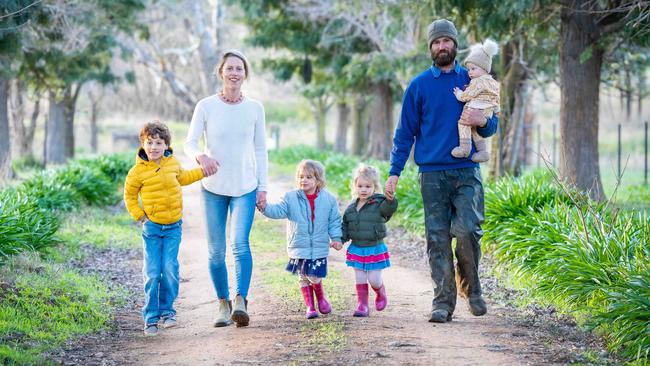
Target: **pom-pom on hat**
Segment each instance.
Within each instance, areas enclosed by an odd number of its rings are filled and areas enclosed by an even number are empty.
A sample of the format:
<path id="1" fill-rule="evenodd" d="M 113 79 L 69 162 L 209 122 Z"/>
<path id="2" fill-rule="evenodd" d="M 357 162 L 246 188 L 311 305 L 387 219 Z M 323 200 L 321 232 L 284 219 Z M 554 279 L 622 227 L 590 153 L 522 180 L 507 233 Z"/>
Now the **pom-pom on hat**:
<path id="1" fill-rule="evenodd" d="M 470 53 L 464 61 L 464 64 L 471 63 L 483 69 L 488 73 L 491 71 L 492 57 L 498 53 L 498 44 L 494 41 L 490 39 L 486 39 L 482 44 L 477 44 L 473 45 L 470 49 Z"/>

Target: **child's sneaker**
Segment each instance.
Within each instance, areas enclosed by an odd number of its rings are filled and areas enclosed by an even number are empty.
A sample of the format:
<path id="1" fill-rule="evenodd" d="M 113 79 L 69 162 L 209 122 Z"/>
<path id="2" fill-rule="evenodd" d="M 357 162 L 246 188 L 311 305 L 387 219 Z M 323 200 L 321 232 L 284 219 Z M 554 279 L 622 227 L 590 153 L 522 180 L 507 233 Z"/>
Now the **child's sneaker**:
<path id="1" fill-rule="evenodd" d="M 147 324 L 144 329 L 144 335 L 147 336 L 156 336 L 158 333 L 158 328 L 157 324 Z"/>
<path id="2" fill-rule="evenodd" d="M 163 328 L 170 328 L 174 327 L 178 325 L 176 318 L 174 315 L 172 315 L 163 318 L 163 322 L 162 324 Z"/>

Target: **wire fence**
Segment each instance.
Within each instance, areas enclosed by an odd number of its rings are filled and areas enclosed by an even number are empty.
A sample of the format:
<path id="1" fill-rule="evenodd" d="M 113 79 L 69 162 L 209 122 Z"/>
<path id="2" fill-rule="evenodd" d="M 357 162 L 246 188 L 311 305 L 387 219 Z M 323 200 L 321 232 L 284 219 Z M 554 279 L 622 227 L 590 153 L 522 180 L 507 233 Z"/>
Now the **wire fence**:
<path id="1" fill-rule="evenodd" d="M 617 123 L 614 128 L 609 126 L 601 127 L 599 134 L 599 166 L 604 183 L 620 181 L 622 185 L 649 185 L 648 175 L 649 171 L 648 161 L 649 149 L 649 121 L 640 123 Z M 522 162 L 524 168 L 543 167 L 545 158 L 555 167 L 559 167 L 559 126 L 555 123 L 550 126 L 539 124 L 528 125 L 524 127 L 524 141 Z"/>

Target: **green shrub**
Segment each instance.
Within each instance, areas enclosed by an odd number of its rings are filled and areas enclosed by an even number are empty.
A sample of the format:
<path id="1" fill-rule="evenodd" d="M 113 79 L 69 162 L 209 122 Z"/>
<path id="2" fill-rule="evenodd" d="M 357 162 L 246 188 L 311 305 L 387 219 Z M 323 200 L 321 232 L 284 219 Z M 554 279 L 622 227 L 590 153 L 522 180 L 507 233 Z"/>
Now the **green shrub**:
<path id="1" fill-rule="evenodd" d="M 81 203 L 81 194 L 75 190 L 72 185 L 59 181 L 57 171 L 53 170 L 47 170 L 36 175 L 18 186 L 16 190 L 20 195 L 28 197 L 36 201 L 39 207 L 50 210 L 70 211 L 79 207 Z"/>
<path id="2" fill-rule="evenodd" d="M 18 193 L 12 189 L 8 189 L 0 192 L 0 261 L 2 261 L 7 257 L 26 250 L 33 251 L 41 251 L 48 247 L 55 245 L 58 241 L 55 236 L 56 231 L 58 230 L 59 224 L 57 217 L 50 211 L 40 207 L 36 201 Z"/>
<path id="3" fill-rule="evenodd" d="M 501 268 L 521 285 L 529 289 L 534 298 L 541 302 L 553 305 L 584 320 L 585 324 L 602 332 L 608 340 L 610 348 L 632 358 L 646 359 L 650 350 L 650 338 L 646 336 L 650 325 L 650 304 L 647 287 L 642 286 L 648 282 L 650 261 L 650 225 L 647 216 L 609 209 L 607 205 L 590 202 L 585 197 L 574 192 L 564 192 L 544 177 L 525 176 L 518 179 L 507 178 L 487 188 L 486 199 L 487 220 L 484 226 L 486 230 L 484 243 Z"/>
<path id="4" fill-rule="evenodd" d="M 94 159 L 79 159 L 79 164 L 96 168 L 104 174 L 109 177 L 112 182 L 121 183 L 123 182 L 129 170 L 134 165 L 134 159 L 133 154 L 129 153 L 120 153 L 122 154 L 104 155 Z"/>
<path id="5" fill-rule="evenodd" d="M 57 213 L 75 210 L 83 203 L 100 206 L 117 203 L 120 198 L 115 183 L 122 181 L 131 165 L 130 160 L 126 155 L 114 155 L 72 162 L 66 166 L 41 172 L 16 187 L 0 191 L 0 261 L 8 256 L 24 251 L 43 251 L 59 242 L 54 235 L 58 228 Z"/>
<path id="6" fill-rule="evenodd" d="M 27 156 L 15 159 L 12 159 L 12 168 L 17 171 L 21 171 L 29 169 L 37 169 L 41 170 L 45 167 L 42 161 L 37 160 L 33 155 L 27 155 Z"/>
<path id="7" fill-rule="evenodd" d="M 109 177 L 96 167 L 91 167 L 87 165 L 83 165 L 78 163 L 72 163 L 64 168 L 57 171 L 55 177 L 56 181 L 61 183 L 70 185 L 83 199 L 87 204 L 94 205 L 104 205 L 116 203 L 120 198 L 114 184 Z"/>

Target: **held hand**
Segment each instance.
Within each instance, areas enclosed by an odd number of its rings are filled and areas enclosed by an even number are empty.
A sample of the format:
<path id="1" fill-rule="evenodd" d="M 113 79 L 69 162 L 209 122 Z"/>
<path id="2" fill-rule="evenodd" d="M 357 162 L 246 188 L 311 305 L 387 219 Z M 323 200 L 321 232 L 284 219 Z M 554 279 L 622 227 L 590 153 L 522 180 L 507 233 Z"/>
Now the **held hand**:
<path id="1" fill-rule="evenodd" d="M 143 225 L 148 221 L 149 221 L 147 216 L 145 214 L 143 217 L 138 220 L 138 223 L 142 225 Z"/>
<path id="2" fill-rule="evenodd" d="M 330 246 L 338 251 L 342 249 L 342 243 L 337 241 L 330 243 Z"/>
<path id="3" fill-rule="evenodd" d="M 459 122 L 464 125 L 475 127 L 483 127 L 487 124 L 487 120 L 485 116 L 481 110 L 470 108 L 466 108 L 463 113 Z"/>
<path id="4" fill-rule="evenodd" d="M 256 194 L 256 206 L 261 213 L 265 210 L 267 203 L 266 199 L 267 195 L 267 192 L 263 191 L 258 191 Z"/>
<path id="5" fill-rule="evenodd" d="M 394 175 L 388 178 L 385 185 L 385 193 L 386 197 L 390 202 L 394 199 L 399 177 Z"/>
<path id="6" fill-rule="evenodd" d="M 214 174 L 218 171 L 220 165 L 217 160 L 211 158 L 204 154 L 199 156 L 196 159 L 198 163 L 201 167 L 205 176 L 210 176 Z"/>

